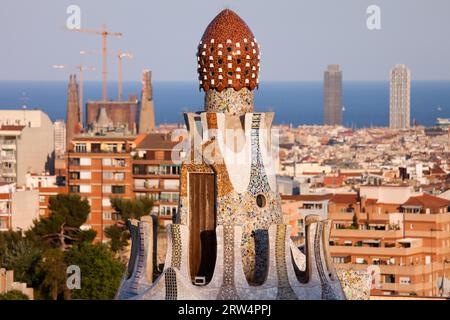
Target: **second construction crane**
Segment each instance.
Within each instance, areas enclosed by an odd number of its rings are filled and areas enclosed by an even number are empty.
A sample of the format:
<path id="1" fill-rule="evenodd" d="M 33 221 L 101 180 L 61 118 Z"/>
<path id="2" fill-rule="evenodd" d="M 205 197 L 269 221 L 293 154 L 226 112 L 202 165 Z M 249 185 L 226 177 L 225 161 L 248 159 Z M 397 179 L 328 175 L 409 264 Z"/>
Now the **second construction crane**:
<path id="1" fill-rule="evenodd" d="M 106 26 L 104 23 L 101 30 L 89 29 L 70 29 L 68 30 L 80 32 L 97 34 L 102 36 L 102 62 L 103 68 L 102 66 L 103 89 L 103 101 L 108 101 L 107 86 L 107 55 L 108 57 L 107 42 L 108 36 L 121 37 L 123 33 L 117 32 L 112 32 L 108 31 Z"/>

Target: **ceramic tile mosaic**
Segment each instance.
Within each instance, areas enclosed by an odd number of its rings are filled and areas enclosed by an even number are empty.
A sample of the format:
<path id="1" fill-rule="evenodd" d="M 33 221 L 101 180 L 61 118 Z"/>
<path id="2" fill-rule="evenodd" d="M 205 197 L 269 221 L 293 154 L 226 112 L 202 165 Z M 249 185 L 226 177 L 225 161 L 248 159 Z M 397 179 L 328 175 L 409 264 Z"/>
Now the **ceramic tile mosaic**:
<path id="1" fill-rule="evenodd" d="M 371 282 L 371 275 L 364 271 L 349 270 L 337 269 L 337 275 L 341 284 L 346 297 L 349 300 L 369 300 L 370 296 Z"/>
<path id="2" fill-rule="evenodd" d="M 165 273 L 165 284 L 166 294 L 165 296 L 166 300 L 177 300 L 177 279 L 175 271 L 172 268 L 168 268 Z"/>
<path id="3" fill-rule="evenodd" d="M 232 88 L 228 88 L 223 91 L 219 92 L 215 90 L 208 90 L 205 95 L 205 111 L 212 112 L 225 112 L 229 113 L 233 115 L 243 115 L 247 113 L 253 112 L 253 92 L 246 88 L 236 91 Z M 215 128 L 211 126 L 210 128 Z"/>
<path id="4" fill-rule="evenodd" d="M 322 238 L 323 226 L 320 222 L 316 224 L 316 229 L 314 241 L 314 250 L 315 260 L 320 280 L 321 284 L 322 294 L 322 299 L 327 300 L 335 300 L 337 299 L 329 283 L 328 278 L 324 269 L 324 262 L 322 261 L 321 242 Z"/>
<path id="5" fill-rule="evenodd" d="M 234 232 L 235 234 L 234 226 L 230 225 L 224 225 L 223 228 L 224 235 L 223 248 L 223 283 L 221 287 L 219 292 L 218 299 L 227 300 L 235 300 L 240 299 L 236 291 L 234 279 L 235 268 L 234 245 Z"/>
<path id="6" fill-rule="evenodd" d="M 243 88 L 255 89 L 258 85 L 260 53 L 259 46 L 252 32 L 245 22 L 233 11 L 227 9 L 218 14 L 208 26 L 198 46 L 197 59 L 198 63 L 199 85 L 205 92 L 212 88 L 219 92 L 227 88 L 232 88 L 237 91 Z"/>
<path id="7" fill-rule="evenodd" d="M 181 267 L 181 262 L 183 246 L 182 245 L 180 229 L 180 225 L 174 224 L 171 225 L 172 245 L 172 257 L 171 266 L 174 268 L 180 269 Z"/>
<path id="8" fill-rule="evenodd" d="M 290 285 L 287 272 L 286 259 L 286 245 L 285 247 L 286 239 L 286 225 L 277 225 L 277 230 L 275 248 L 276 270 L 278 278 L 278 285 L 277 300 L 296 300 L 297 298 L 295 294 Z"/>

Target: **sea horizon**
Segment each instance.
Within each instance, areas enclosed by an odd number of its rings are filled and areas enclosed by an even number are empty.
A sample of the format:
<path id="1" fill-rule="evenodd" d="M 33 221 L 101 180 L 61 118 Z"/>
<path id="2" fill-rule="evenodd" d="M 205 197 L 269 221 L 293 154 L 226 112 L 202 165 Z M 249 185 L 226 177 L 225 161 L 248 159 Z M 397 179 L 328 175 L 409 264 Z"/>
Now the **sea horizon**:
<path id="1" fill-rule="evenodd" d="M 320 79 L 309 81 L 267 81 L 261 82 L 259 89 L 255 91 L 255 110 L 262 111 L 275 111 L 274 124 L 290 124 L 294 126 L 305 125 L 321 125 L 323 121 L 323 83 Z M 343 80 L 343 87 L 343 126 L 360 128 L 367 127 L 385 127 L 389 125 L 389 80 Z M 41 81 L 35 80 L 0 80 L 0 109 L 19 109 L 26 105 L 28 109 L 40 109 L 47 113 L 52 120 L 65 119 L 68 81 L 48 80 Z M 188 111 L 198 111 L 203 109 L 203 92 L 200 92 L 196 81 L 153 81 L 153 88 L 155 108 L 155 116 L 157 124 L 168 123 L 184 123 L 182 113 Z M 419 125 L 433 126 L 438 118 L 450 118 L 450 80 L 412 80 L 411 85 L 411 123 L 415 122 Z M 84 82 L 84 102 L 101 99 L 102 89 L 102 82 L 94 80 Z M 141 88 L 141 81 L 123 81 L 123 96 L 125 101 L 129 94 L 135 94 L 139 100 Z M 115 99 L 117 94 L 117 81 L 108 81 L 108 99 Z"/>

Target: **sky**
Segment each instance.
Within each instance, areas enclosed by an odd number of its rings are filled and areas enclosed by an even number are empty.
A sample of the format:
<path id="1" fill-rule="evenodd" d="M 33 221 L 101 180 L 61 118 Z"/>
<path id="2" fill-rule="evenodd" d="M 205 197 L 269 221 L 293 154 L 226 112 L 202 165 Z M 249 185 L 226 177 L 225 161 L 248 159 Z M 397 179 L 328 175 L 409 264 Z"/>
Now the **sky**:
<path id="1" fill-rule="evenodd" d="M 38 0 L 2 0 L 0 4 L 0 80 L 67 80 L 69 73 L 74 72 L 79 65 L 93 66 L 97 70 L 85 74 L 86 80 L 101 80 L 101 56 L 95 53 L 101 51 L 101 37 L 92 34 L 67 31 L 65 27 L 69 16 L 66 12 L 68 5 L 78 5 L 81 10 L 81 28 L 98 29 L 105 23 L 111 31 L 122 32 L 123 38 L 109 38 L 109 79 L 117 80 L 117 62 L 116 53 L 120 50 L 133 53 L 133 60 L 124 60 L 123 67 L 124 81 L 140 81 L 142 69 L 148 68 L 153 70 L 153 81 L 196 81 L 196 48 L 208 23 L 225 7 L 234 10 L 247 22 L 261 45 L 262 56 L 260 81 L 312 81 L 321 80 L 327 64 L 340 64 L 346 80 L 387 80 L 392 66 L 398 63 L 404 63 L 410 68 L 413 80 L 450 80 L 450 42 L 448 38 L 450 27 L 450 0 L 221 0 Z M 368 30 L 366 23 L 368 16 L 366 12 L 369 5 L 378 5 L 381 10 L 381 30 Z M 64 70 L 51 68 L 54 64 L 67 66 Z M 78 53 L 83 50 L 94 53 L 82 56 Z"/>

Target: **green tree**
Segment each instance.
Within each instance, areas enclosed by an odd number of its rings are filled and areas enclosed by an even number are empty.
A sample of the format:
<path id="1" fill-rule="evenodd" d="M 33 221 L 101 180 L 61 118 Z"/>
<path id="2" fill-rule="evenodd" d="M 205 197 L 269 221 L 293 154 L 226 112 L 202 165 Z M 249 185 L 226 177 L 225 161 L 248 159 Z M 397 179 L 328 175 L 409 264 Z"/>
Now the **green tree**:
<path id="1" fill-rule="evenodd" d="M 354 229 L 358 229 L 358 221 L 356 213 L 355 212 L 352 219 L 352 223 L 351 228 Z"/>
<path id="2" fill-rule="evenodd" d="M 37 267 L 37 271 L 41 276 L 42 280 L 39 287 L 41 294 L 46 297 L 56 300 L 60 294 L 64 293 L 66 288 L 66 272 L 67 266 L 65 262 L 64 256 L 64 252 L 57 248 L 55 249 L 49 249 L 43 254 L 42 258 Z"/>
<path id="3" fill-rule="evenodd" d="M 4 267 L 6 255 L 12 248 L 16 243 L 20 242 L 23 238 L 21 232 L 9 231 L 3 231 L 5 232 L 0 232 L 0 267 Z"/>
<path id="4" fill-rule="evenodd" d="M 125 247 L 127 246 L 130 236 L 129 232 L 126 232 L 125 227 L 121 225 L 112 225 L 106 228 L 105 229 L 105 233 L 106 237 L 110 239 L 110 243 L 109 244 L 112 251 L 116 253 L 121 251 Z"/>
<path id="5" fill-rule="evenodd" d="M 111 198 L 111 204 L 116 213 L 119 215 L 124 223 L 129 219 L 137 219 L 139 220 L 142 216 L 150 214 L 153 207 L 153 202 L 151 199 L 145 198 L 134 199 L 132 200 L 119 198 L 115 197 L 116 198 Z"/>
<path id="6" fill-rule="evenodd" d="M 143 216 L 150 215 L 153 205 L 153 201 L 147 198 L 133 199 L 133 200 L 118 198 L 111 198 L 111 204 L 116 213 L 120 216 L 122 223 L 105 228 L 105 234 L 110 240 L 110 246 L 111 250 L 117 253 L 121 251 L 127 246 L 130 235 L 126 227 L 126 223 L 128 219 L 139 219 Z"/>
<path id="7" fill-rule="evenodd" d="M 23 239 L 21 238 L 10 246 L 5 253 L 2 266 L 8 270 L 14 270 L 15 281 L 24 282 L 29 286 L 35 287 L 40 281 L 39 277 L 36 273 L 36 268 L 42 257 L 43 249 L 28 239 Z"/>
<path id="8" fill-rule="evenodd" d="M 0 295 L 0 300 L 29 300 L 29 297 L 25 294 L 20 291 L 16 290 L 12 290 Z"/>
<path id="9" fill-rule="evenodd" d="M 83 243 L 74 246 L 66 252 L 66 264 L 79 266 L 81 273 L 81 290 L 72 290 L 72 297 L 76 299 L 113 299 L 118 289 L 125 267 L 126 266 L 116 259 L 106 245 L 102 244 L 95 244 Z"/>
<path id="10" fill-rule="evenodd" d="M 31 238 L 35 241 L 40 241 L 48 245 L 53 248 L 58 248 L 64 251 L 69 247 L 78 242 L 91 241 L 95 238 L 95 231 L 91 230 L 83 231 L 79 228 L 86 220 L 90 211 L 90 207 L 87 200 L 82 198 L 78 195 L 71 194 L 67 195 L 63 194 L 59 194 L 50 198 L 49 203 L 50 215 L 47 219 L 35 220 L 33 228 L 27 232 L 27 237 Z"/>

